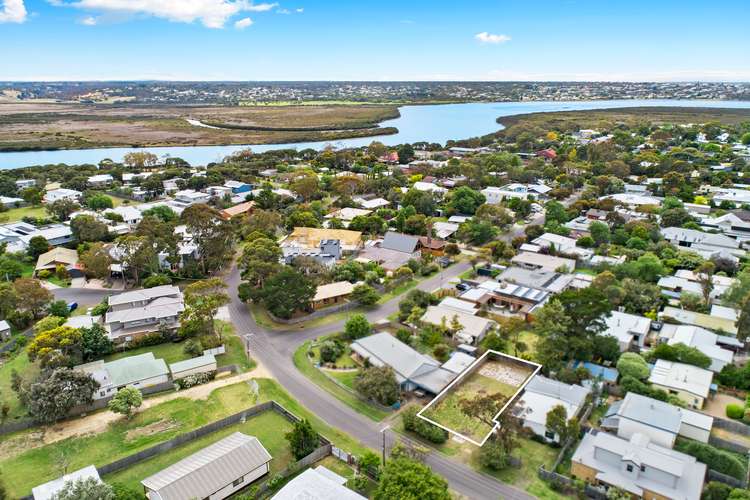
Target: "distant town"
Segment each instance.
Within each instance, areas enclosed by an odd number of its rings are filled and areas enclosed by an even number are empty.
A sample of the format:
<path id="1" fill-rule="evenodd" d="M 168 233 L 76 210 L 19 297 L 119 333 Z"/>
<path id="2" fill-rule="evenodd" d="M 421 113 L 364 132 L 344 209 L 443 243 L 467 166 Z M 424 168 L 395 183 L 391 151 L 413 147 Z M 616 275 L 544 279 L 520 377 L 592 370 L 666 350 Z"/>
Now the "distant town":
<path id="1" fill-rule="evenodd" d="M 613 99 L 685 99 L 750 100 L 750 83 L 706 82 L 363 82 L 161 82 L 157 81 L 127 82 L 0 82 L 0 102 L 39 100 L 88 103 L 114 103 L 121 102 L 177 104 L 224 104 L 243 105 L 263 103 L 292 103 L 323 101 L 400 103 L 461 102 L 568 101 Z"/>

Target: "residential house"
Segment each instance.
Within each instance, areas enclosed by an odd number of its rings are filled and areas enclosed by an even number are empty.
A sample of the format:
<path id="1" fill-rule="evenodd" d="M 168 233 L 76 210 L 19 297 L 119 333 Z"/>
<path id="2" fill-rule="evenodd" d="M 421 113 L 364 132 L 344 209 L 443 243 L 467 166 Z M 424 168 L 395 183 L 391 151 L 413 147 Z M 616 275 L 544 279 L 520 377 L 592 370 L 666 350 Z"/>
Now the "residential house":
<path id="1" fill-rule="evenodd" d="M 297 247 L 282 247 L 283 257 L 283 261 L 287 264 L 291 264 L 297 257 L 308 257 L 314 259 L 320 264 L 328 268 L 332 268 L 341 258 L 342 254 L 341 244 L 340 240 L 321 240 L 318 249 L 313 249 Z"/>
<path id="2" fill-rule="evenodd" d="M 211 194 L 189 189 L 178 191 L 174 194 L 174 200 L 170 203 L 184 208 L 196 204 L 207 204 L 211 198 Z"/>
<path id="3" fill-rule="evenodd" d="M 714 274 L 711 278 L 712 288 L 710 295 L 710 299 L 716 299 L 722 296 L 736 281 L 736 279 L 731 277 Z M 690 282 L 700 284 L 701 280 L 699 275 L 692 271 L 687 269 L 680 269 L 674 272 L 676 277 L 690 281 Z"/>
<path id="4" fill-rule="evenodd" d="M 365 246 L 364 250 L 360 253 L 359 258 L 365 261 L 372 261 L 376 262 L 387 271 L 391 272 L 407 264 L 410 259 L 419 259 L 421 254 L 419 247 L 419 237 L 390 231 L 386 233 L 383 240 L 379 242 L 373 242 Z"/>
<path id="5" fill-rule="evenodd" d="M 348 227 L 352 220 L 356 217 L 363 217 L 372 213 L 372 210 L 346 207 L 335 210 L 324 217 L 326 220 L 326 225 L 328 225 L 331 219 L 337 219 L 343 223 L 344 227 Z"/>
<path id="6" fill-rule="evenodd" d="M 0 207 L 9 208 L 16 208 L 21 207 L 26 205 L 26 201 L 21 198 L 15 197 L 0 196 Z"/>
<path id="7" fill-rule="evenodd" d="M 228 220 L 232 219 L 233 217 L 240 216 L 251 213 L 255 205 L 254 201 L 247 201 L 222 210 L 221 215 L 223 219 Z"/>
<path id="8" fill-rule="evenodd" d="M 527 199 L 531 197 L 538 200 L 543 200 L 547 198 L 547 194 L 552 188 L 542 184 L 528 184 L 512 183 L 501 187 L 491 186 L 480 191 L 485 196 L 487 204 L 498 204 L 507 198 L 514 198 Z"/>
<path id="9" fill-rule="evenodd" d="M 563 226 L 570 230 L 570 235 L 576 239 L 585 236 L 591 236 L 590 227 L 593 220 L 585 216 L 579 216 L 563 224 Z"/>
<path id="10" fill-rule="evenodd" d="M 610 315 L 604 318 L 605 325 L 605 329 L 601 334 L 615 337 L 618 341 L 621 352 L 625 352 L 634 348 L 639 350 L 643 348 L 645 339 L 649 332 L 651 327 L 651 320 L 645 317 L 626 313 L 618 311 L 612 311 Z"/>
<path id="11" fill-rule="evenodd" d="M 519 315 L 523 318 L 528 320 L 535 309 L 546 302 L 551 294 L 544 290 L 508 282 L 500 282 L 493 280 L 488 280 L 481 283 L 475 288 L 466 291 L 460 295 L 461 300 L 472 302 L 484 308 L 489 312 L 501 315 Z"/>
<path id="12" fill-rule="evenodd" d="M 140 209 L 133 206 L 126 205 L 122 205 L 117 207 L 105 210 L 103 214 L 114 214 L 117 216 L 122 217 L 124 223 L 128 225 L 132 231 L 143 219 L 143 215 Z"/>
<path id="13" fill-rule="evenodd" d="M 217 362 L 215 356 L 209 353 L 210 354 L 205 354 L 185 360 L 176 362 L 169 365 L 169 371 L 171 374 L 173 380 L 178 380 L 190 376 L 206 373 L 215 372 L 217 369 Z"/>
<path id="14" fill-rule="evenodd" d="M 402 391 L 423 390 L 436 395 L 445 388 L 455 377 L 455 373 L 442 367 L 439 362 L 428 356 L 422 354 L 405 344 L 386 332 L 382 332 L 359 339 L 353 342 L 351 346 L 352 351 L 362 360 L 366 360 L 374 366 L 390 366 L 394 371 Z"/>
<path id="15" fill-rule="evenodd" d="M 15 184 L 18 191 L 20 191 L 24 189 L 36 186 L 37 182 L 33 179 L 20 179 L 15 181 Z"/>
<path id="16" fill-rule="evenodd" d="M 581 386 L 563 383 L 537 374 L 529 381 L 520 399 L 516 404 L 514 413 L 522 415 L 522 426 L 530 429 L 538 436 L 548 441 L 559 443 L 561 438 L 557 433 L 547 427 L 546 420 L 547 415 L 555 406 L 562 406 L 566 411 L 567 419 L 577 417 L 583 408 L 587 397 L 592 390 Z"/>
<path id="17" fill-rule="evenodd" d="M 442 187 L 430 182 L 417 181 L 413 184 L 412 189 L 419 191 L 432 193 L 434 195 L 441 198 L 448 192 L 448 189 Z"/>
<path id="18" fill-rule="evenodd" d="M 578 259 L 587 260 L 593 256 L 594 252 L 590 249 L 580 247 L 576 245 L 576 239 L 552 233 L 545 233 L 535 239 L 531 243 L 543 249 L 554 249 L 554 252 L 574 256 Z"/>
<path id="19" fill-rule="evenodd" d="M 0 339 L 4 340 L 8 340 L 11 336 L 11 328 L 9 324 L 6 320 L 0 320 Z"/>
<path id="20" fill-rule="evenodd" d="M 420 253 L 424 255 L 429 254 L 438 257 L 443 256 L 447 242 L 443 240 L 429 236 L 419 236 L 419 245 Z"/>
<path id="21" fill-rule="evenodd" d="M 346 487 L 347 479 L 333 472 L 321 464 L 313 468 L 309 468 L 284 485 L 272 498 L 272 500 L 329 500 L 333 499 L 340 500 L 366 500 L 366 498 Z"/>
<path id="22" fill-rule="evenodd" d="M 114 396 L 119 389 L 128 386 L 134 387 L 140 390 L 169 382 L 169 371 L 164 360 L 155 358 L 152 351 L 138 355 L 130 356 L 107 362 L 99 360 L 77 366 L 73 369 L 89 374 L 99 383 L 99 387 L 93 394 L 93 399 L 101 399 Z"/>
<path id="23" fill-rule="evenodd" d="M 553 271 L 537 270 L 532 270 L 520 267 L 510 266 L 503 270 L 496 278 L 498 282 L 503 282 L 516 284 L 532 288 L 543 290 L 553 294 L 562 292 L 571 287 L 574 277 L 573 275 L 561 273 Z"/>
<path id="24" fill-rule="evenodd" d="M 677 227 L 667 227 L 661 229 L 660 232 L 665 239 L 676 246 L 683 248 L 688 248 L 707 259 L 717 256 L 727 256 L 735 260 L 745 254 L 744 250 L 740 249 L 740 243 L 731 237 L 715 233 L 708 233 L 696 230 Z"/>
<path id="25" fill-rule="evenodd" d="M 347 281 L 341 281 L 333 283 L 318 286 L 315 295 L 311 301 L 311 309 L 316 310 L 338 304 L 345 303 L 353 291 L 355 285 Z"/>
<path id="26" fill-rule="evenodd" d="M 454 338 L 460 342 L 472 345 L 477 345 L 491 329 L 497 325 L 496 322 L 482 317 L 439 306 L 429 306 L 420 319 L 422 323 L 430 324 L 436 326 L 446 326 L 451 329 L 452 322 L 456 320 L 461 327 L 454 334 Z"/>
<path id="27" fill-rule="evenodd" d="M 145 496 L 150 500 L 170 500 L 203 499 L 219 500 L 227 498 L 269 473 L 272 457 L 257 438 L 239 432 L 235 432 L 141 481 L 145 491 Z"/>
<path id="28" fill-rule="evenodd" d="M 459 298 L 447 296 L 440 302 L 439 306 L 443 308 L 455 310 L 464 313 L 472 315 L 476 315 L 479 311 L 475 302 L 463 300 Z"/>
<path id="29" fill-rule="evenodd" d="M 618 193 L 601 197 L 600 199 L 609 199 L 613 200 L 617 203 L 633 209 L 645 206 L 661 206 L 663 199 L 651 196 L 625 193 Z"/>
<path id="30" fill-rule="evenodd" d="M 711 390 L 713 375 L 711 371 L 692 365 L 659 359 L 657 359 L 648 380 L 654 387 L 663 389 L 670 394 L 677 396 L 691 408 L 701 409 Z"/>
<path id="31" fill-rule="evenodd" d="M 319 249 L 322 240 L 339 240 L 341 248 L 342 254 L 349 254 L 356 253 L 362 247 L 362 233 L 358 231 L 353 231 L 341 229 L 307 228 L 309 227 L 295 227 L 291 234 L 281 240 L 280 245 L 282 248 L 287 247 L 293 247 L 314 250 Z"/>
<path id="32" fill-rule="evenodd" d="M 601 427 L 615 431 L 619 437 L 629 440 L 633 435 L 639 433 L 647 435 L 654 443 L 667 448 L 673 448 L 677 435 L 707 443 L 709 439 L 713 422 L 713 418 L 705 414 L 686 409 L 658 400 L 635 393 L 629 391 L 624 399 L 612 403 L 609 407 L 602 422 Z"/>
<path id="33" fill-rule="evenodd" d="M 574 259 L 565 258 L 528 251 L 522 251 L 516 255 L 511 259 L 511 263 L 520 267 L 532 270 L 541 270 L 550 272 L 554 271 L 559 272 L 564 269 L 568 271 L 574 271 L 577 263 Z"/>
<path id="34" fill-rule="evenodd" d="M 46 191 L 44 198 L 44 202 L 48 204 L 53 203 L 56 201 L 64 199 L 70 200 L 75 202 L 79 202 L 82 196 L 81 192 L 76 190 L 61 188 Z"/>
<path id="35" fill-rule="evenodd" d="M 456 223 L 446 222 L 436 222 L 432 224 L 432 228 L 437 238 L 445 240 L 453 236 L 458 230 L 460 225 Z"/>
<path id="36" fill-rule="evenodd" d="M 109 308 L 105 316 L 104 325 L 110 339 L 117 343 L 128 342 L 144 335 L 165 329 L 174 330 L 179 327 L 179 315 L 184 309 L 183 295 L 177 286 L 167 285 L 146 289 L 136 290 L 109 297 Z"/>
<path id="37" fill-rule="evenodd" d="M 641 498 L 649 500 L 700 500 L 707 467 L 693 457 L 653 443 L 648 436 L 640 433 L 633 434 L 629 440 L 604 432 L 593 430 L 585 434 L 572 457 L 571 472 L 574 478 L 581 479 L 595 485 L 613 486 L 628 492 L 635 498 Z"/>
<path id="38" fill-rule="evenodd" d="M 666 321 L 698 326 L 721 334 L 725 334 L 731 336 L 736 336 L 737 330 L 734 319 L 723 317 L 717 315 L 700 313 L 668 306 L 664 308 L 660 315 L 660 319 Z"/>
<path id="39" fill-rule="evenodd" d="M 87 480 L 92 479 L 99 483 L 101 480 L 98 471 L 94 465 L 90 465 L 67 474 L 65 474 L 58 478 L 48 482 L 32 488 L 32 494 L 33 500 L 52 500 L 57 494 L 61 492 L 67 483 Z"/>
<path id="40" fill-rule="evenodd" d="M 253 189 L 253 185 L 244 182 L 231 180 L 227 180 L 224 184 L 224 186 L 231 189 L 232 194 L 236 194 L 249 193 Z"/>
<path id="41" fill-rule="evenodd" d="M 33 225 L 25 222 L 16 222 L 0 226 L 0 243 L 7 243 L 6 251 L 11 252 L 25 252 L 32 237 L 39 236 L 44 237 L 51 246 L 65 245 L 74 241 L 73 235 L 69 225 L 63 224 L 55 224 L 39 227 Z"/>
<path id="42" fill-rule="evenodd" d="M 692 325 L 684 325 L 664 324 L 659 332 L 659 341 L 674 345 L 679 343 L 696 348 L 711 359 L 711 364 L 708 369 L 718 374 L 726 365 L 733 363 L 733 351 L 722 347 L 721 344 L 727 345 L 733 348 L 741 347 L 743 344 L 733 337 L 721 336 L 703 328 Z"/>
<path id="43" fill-rule="evenodd" d="M 104 187 L 110 185 L 114 180 L 113 176 L 109 174 L 99 174 L 88 177 L 87 182 L 91 187 L 98 188 Z"/>
<path id="44" fill-rule="evenodd" d="M 384 208 L 390 206 L 390 202 L 383 198 L 379 198 L 367 199 L 360 197 L 356 197 L 352 200 L 363 208 L 370 210 L 376 210 L 380 208 Z"/>
<path id="45" fill-rule="evenodd" d="M 44 270 L 54 273 L 59 265 L 67 270 L 71 277 L 79 277 L 83 276 L 83 271 L 78 261 L 78 254 L 76 250 L 69 249 L 61 247 L 57 247 L 39 256 L 34 271 L 35 275 Z"/>

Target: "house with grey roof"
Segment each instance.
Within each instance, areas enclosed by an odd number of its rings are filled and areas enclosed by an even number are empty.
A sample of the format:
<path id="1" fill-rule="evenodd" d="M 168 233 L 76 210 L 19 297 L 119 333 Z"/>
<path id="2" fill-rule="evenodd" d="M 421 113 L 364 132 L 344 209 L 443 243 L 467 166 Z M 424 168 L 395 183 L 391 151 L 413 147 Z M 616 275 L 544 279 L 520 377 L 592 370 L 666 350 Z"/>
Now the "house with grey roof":
<path id="1" fill-rule="evenodd" d="M 99 360 L 77 366 L 73 369 L 89 374 L 100 386 L 93 395 L 93 399 L 101 399 L 114 396 L 119 389 L 129 386 L 141 389 L 169 382 L 169 372 L 166 362 L 162 359 L 156 359 L 151 351 L 138 355 L 131 356 L 108 362 Z"/>
<path id="2" fill-rule="evenodd" d="M 497 325 L 495 321 L 475 315 L 438 305 L 439 306 L 429 306 L 423 315 L 420 319 L 422 323 L 430 324 L 436 326 L 446 326 L 450 328 L 453 321 L 456 320 L 460 326 L 459 331 L 454 332 L 454 336 L 458 342 L 474 345 L 478 344 L 491 329 Z"/>
<path id="3" fill-rule="evenodd" d="M 568 384 L 539 375 L 535 375 L 526 386 L 523 394 L 515 406 L 516 410 L 521 415 L 523 427 L 529 428 L 537 435 L 551 442 L 560 442 L 560 435 L 547 428 L 546 421 L 547 414 L 556 406 L 562 406 L 566 411 L 567 419 L 577 417 L 583 408 L 587 397 L 591 389 L 576 385 Z"/>
<path id="4" fill-rule="evenodd" d="M 146 497 L 150 500 L 172 500 L 201 499 L 221 500 L 229 497 L 269 473 L 272 457 L 256 437 L 235 432 L 145 479 L 140 482 L 144 486 Z"/>
<path id="5" fill-rule="evenodd" d="M 418 253 L 419 248 L 419 237 L 396 232 L 394 231 L 388 231 L 385 235 L 380 247 L 386 249 L 400 252 L 410 254 Z"/>
<path id="6" fill-rule="evenodd" d="M 734 337 L 720 336 L 706 329 L 693 325 L 684 325 L 664 324 L 662 328 L 659 332 L 659 343 L 668 343 L 669 345 L 682 344 L 696 348 L 711 359 L 711 363 L 708 368 L 715 373 L 719 373 L 727 365 L 733 363 L 734 355 L 733 351 L 724 347 L 737 348 L 743 344 Z"/>
<path id="7" fill-rule="evenodd" d="M 571 287 L 574 277 L 574 275 L 539 269 L 534 270 L 513 266 L 509 266 L 496 277 L 497 282 L 505 282 L 543 290 L 552 293 L 559 293 Z"/>
<path id="8" fill-rule="evenodd" d="M 711 391 L 713 372 L 696 366 L 662 359 L 657 359 L 648 380 L 655 387 L 660 388 L 672 395 L 676 395 L 690 407 L 698 409 L 702 408 Z"/>
<path id="9" fill-rule="evenodd" d="M 90 465 L 81 469 L 65 474 L 58 478 L 32 488 L 32 496 L 34 500 L 51 500 L 64 488 L 67 483 L 93 479 L 97 482 L 102 482 L 95 465 Z"/>
<path id="10" fill-rule="evenodd" d="M 713 422 L 713 417 L 631 392 L 626 394 L 625 398 L 610 405 L 601 424 L 602 428 L 615 431 L 622 439 L 630 439 L 634 434 L 639 433 L 649 436 L 652 442 L 671 449 L 678 435 L 703 442 L 708 442 Z"/>
<path id="11" fill-rule="evenodd" d="M 165 285 L 146 289 L 126 292 L 109 298 L 109 307 L 104 319 L 104 325 L 110 339 L 116 343 L 129 342 L 141 336 L 164 329 L 174 330 L 179 327 L 179 315 L 184 309 L 184 302 L 182 293 L 177 286 Z"/>
<path id="12" fill-rule="evenodd" d="M 651 320 L 645 317 L 626 313 L 618 311 L 612 311 L 609 315 L 603 318 L 605 325 L 605 329 L 601 334 L 615 337 L 618 341 L 621 352 L 626 352 L 635 346 L 639 349 L 643 348 L 645 339 L 650 331 L 651 327 Z"/>
<path id="13" fill-rule="evenodd" d="M 660 445 L 643 433 L 634 433 L 629 440 L 609 433 L 593 430 L 584 435 L 572 458 L 571 471 L 574 478 L 581 479 L 595 485 L 613 486 L 632 494 L 635 498 L 685 500 L 699 500 L 708 466 L 699 462 L 693 457 Z"/>
<path id="14" fill-rule="evenodd" d="M 388 231 L 381 242 L 374 242 L 367 244 L 363 250 L 359 255 L 359 258 L 379 263 L 386 271 L 393 271 L 403 266 L 411 259 L 419 259 L 421 255 L 420 248 L 420 241 L 419 237 L 400 233 L 393 231 Z"/>
<path id="15" fill-rule="evenodd" d="M 352 351 L 360 358 L 375 366 L 388 366 L 392 368 L 403 391 L 411 391 L 420 389 L 437 395 L 457 374 L 442 367 L 438 361 L 415 350 L 388 333 L 384 332 L 371 335 L 357 340 L 351 344 Z"/>
<path id="16" fill-rule="evenodd" d="M 272 500 L 328 500 L 332 499 L 341 500 L 366 500 L 366 498 L 346 487 L 347 479 L 335 473 L 321 464 L 313 468 L 309 468 L 290 481 L 272 497 Z"/>

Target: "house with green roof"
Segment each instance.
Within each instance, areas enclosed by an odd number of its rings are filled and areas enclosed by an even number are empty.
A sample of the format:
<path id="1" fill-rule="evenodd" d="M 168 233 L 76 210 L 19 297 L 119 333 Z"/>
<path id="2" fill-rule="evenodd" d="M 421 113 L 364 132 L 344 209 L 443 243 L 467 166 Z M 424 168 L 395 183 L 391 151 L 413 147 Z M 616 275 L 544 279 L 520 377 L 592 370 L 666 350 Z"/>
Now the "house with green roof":
<path id="1" fill-rule="evenodd" d="M 123 358 L 109 362 L 100 360 L 77 366 L 74 368 L 89 374 L 101 385 L 94 395 L 94 399 L 101 399 L 113 396 L 121 387 L 130 386 L 141 389 L 169 382 L 169 370 L 166 363 L 163 359 L 156 359 L 152 352 Z"/>

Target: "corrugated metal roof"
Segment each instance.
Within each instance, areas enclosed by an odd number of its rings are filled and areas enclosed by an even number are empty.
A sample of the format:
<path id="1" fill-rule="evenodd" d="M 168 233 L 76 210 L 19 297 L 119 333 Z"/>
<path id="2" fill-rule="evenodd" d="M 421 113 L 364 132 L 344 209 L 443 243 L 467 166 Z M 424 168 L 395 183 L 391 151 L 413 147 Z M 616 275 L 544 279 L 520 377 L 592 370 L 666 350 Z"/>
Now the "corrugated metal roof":
<path id="1" fill-rule="evenodd" d="M 216 363 L 215 355 L 211 354 L 204 354 L 204 355 L 173 363 L 169 365 L 169 369 L 173 374 L 176 373 Z"/>
<path id="2" fill-rule="evenodd" d="M 272 457 L 256 437 L 246 435 L 238 431 L 231 435 L 199 451 L 147 478 L 141 482 L 145 487 L 158 493 L 162 500 L 184 500 L 194 498 L 204 498 L 270 461 Z"/>

